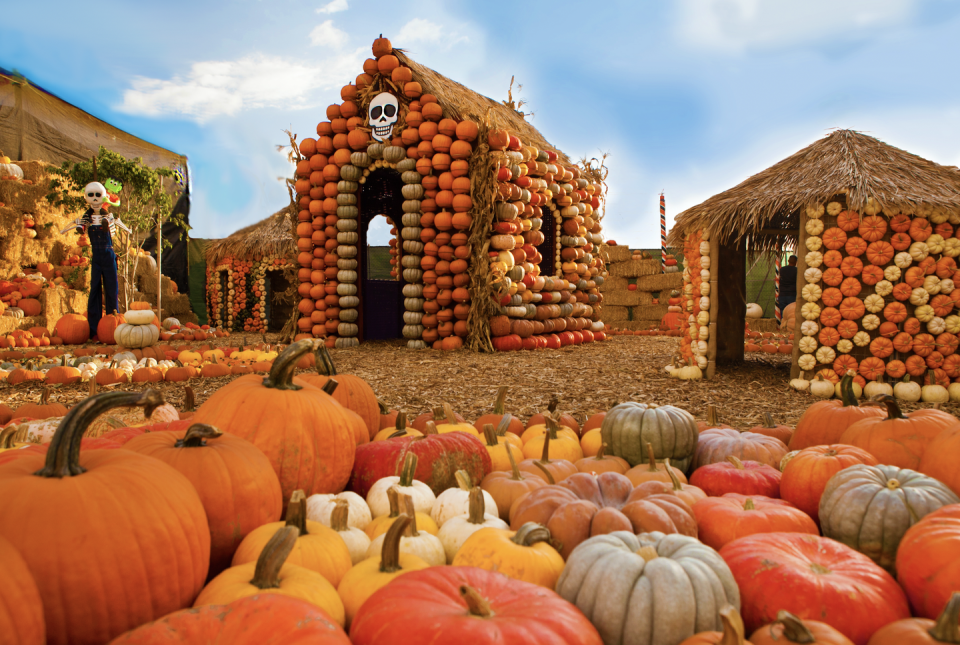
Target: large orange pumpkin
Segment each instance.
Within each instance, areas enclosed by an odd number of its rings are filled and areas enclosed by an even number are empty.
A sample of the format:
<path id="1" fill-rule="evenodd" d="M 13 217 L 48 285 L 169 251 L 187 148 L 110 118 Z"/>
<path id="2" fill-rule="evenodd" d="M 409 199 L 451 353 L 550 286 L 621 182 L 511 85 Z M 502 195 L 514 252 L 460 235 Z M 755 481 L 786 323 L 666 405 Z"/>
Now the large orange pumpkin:
<path id="1" fill-rule="evenodd" d="M 356 449 L 356 438 L 365 426 L 359 417 L 339 404 L 327 393 L 294 376 L 296 364 L 304 354 L 315 350 L 318 340 L 304 339 L 290 345 L 276 358 L 267 378 L 252 374 L 243 376 L 218 390 L 198 409 L 193 418 L 194 422 L 212 425 L 226 432 L 243 437 L 258 447 L 270 460 L 280 480 L 284 500 L 288 500 L 295 490 L 302 489 L 309 495 L 320 493 L 337 493 L 343 490 L 350 476 Z"/>
<path id="2" fill-rule="evenodd" d="M 841 399 L 822 401 L 812 404 L 804 413 L 798 422 L 796 430 L 790 440 L 789 449 L 793 451 L 816 445 L 838 444 L 840 436 L 854 423 L 864 418 L 884 416 L 884 411 L 874 407 L 860 407 L 852 390 L 853 377 L 845 375 L 841 381 Z"/>
<path id="3" fill-rule="evenodd" d="M 190 482 L 173 468 L 156 459 L 119 449 L 79 451 L 83 432 L 97 416 L 115 407 L 138 405 L 150 413 L 164 401 L 158 392 L 150 390 L 143 393 L 111 392 L 90 397 L 73 408 L 59 425 L 46 455 L 24 455 L 0 466 L 0 534 L 12 543 L 24 558 L 37 584 L 43 602 L 48 644 L 101 644 L 134 627 L 190 605 L 204 583 L 209 563 L 210 535 L 202 503 Z"/>
<path id="4" fill-rule="evenodd" d="M 817 445 L 804 448 L 793 455 L 783 468 L 780 489 L 781 498 L 789 502 L 811 517 L 817 522 L 820 500 L 827 483 L 832 476 L 843 469 L 856 464 L 876 465 L 879 463 L 873 455 L 857 447 L 836 444 L 834 445 Z"/>
<path id="5" fill-rule="evenodd" d="M 775 622 L 766 625 L 752 634 L 749 642 L 753 645 L 786 645 L 802 643 L 806 645 L 853 645 L 852 641 L 830 625 L 816 620 L 803 620 L 786 611 L 779 611 Z"/>
<path id="6" fill-rule="evenodd" d="M 943 610 L 952 594 L 960 588 L 960 504 L 951 504 L 943 507 L 925 516 L 907 530 L 903 536 L 898 547 L 896 565 L 898 579 L 910 600 L 915 615 L 935 619 Z"/>
<path id="7" fill-rule="evenodd" d="M 960 591 L 956 591 L 936 621 L 928 618 L 912 618 L 896 621 L 887 625 L 875 632 L 867 645 L 939 645 L 960 642 L 960 627 L 958 627 L 958 615 L 960 615 Z"/>
<path id="8" fill-rule="evenodd" d="M 960 496 L 960 470 L 957 466 L 956 457 L 960 452 L 960 428 L 952 427 L 941 432 L 930 442 L 917 468 L 920 472 L 936 479 L 947 485 Z"/>
<path id="9" fill-rule="evenodd" d="M 344 407 L 356 413 L 363 421 L 367 429 L 367 437 L 358 436 L 358 445 L 369 442 L 379 431 L 380 409 L 378 400 L 373 390 L 365 380 L 357 376 L 348 374 L 339 374 L 327 349 L 324 345 L 320 345 L 316 352 L 316 364 L 317 374 L 303 374 L 300 378 L 321 390 L 330 378 L 336 378 L 338 385 L 331 396 Z"/>
<path id="10" fill-rule="evenodd" d="M 106 315 L 101 318 L 97 326 L 97 338 L 99 342 L 110 345 L 116 344 L 115 333 L 117 326 L 125 322 L 124 314 L 117 313 Z"/>
<path id="11" fill-rule="evenodd" d="M 858 231 L 861 237 L 869 242 L 875 242 L 882 239 L 887 230 L 887 226 L 886 222 L 883 218 L 876 215 L 872 215 L 864 218 L 860 222 Z"/>
<path id="12" fill-rule="evenodd" d="M 797 532 L 815 535 L 819 534 L 816 524 L 807 514 L 793 506 L 790 502 L 760 495 L 744 495 L 736 493 L 727 493 L 718 497 L 708 497 L 697 502 L 692 507 L 697 520 L 700 541 L 717 550 L 735 539 L 758 533 L 786 533 Z"/>
<path id="13" fill-rule="evenodd" d="M 84 343 L 88 341 L 90 337 L 89 321 L 81 315 L 77 314 L 64 314 L 57 322 L 55 328 L 55 335 L 61 338 L 65 344 L 75 345 Z"/>
<path id="14" fill-rule="evenodd" d="M 0 633 L 7 642 L 17 645 L 43 645 L 46 641 L 43 607 L 39 591 L 27 564 L 10 542 L 0 536 L 0 569 L 3 573 L 3 583 L 0 587 Z"/>

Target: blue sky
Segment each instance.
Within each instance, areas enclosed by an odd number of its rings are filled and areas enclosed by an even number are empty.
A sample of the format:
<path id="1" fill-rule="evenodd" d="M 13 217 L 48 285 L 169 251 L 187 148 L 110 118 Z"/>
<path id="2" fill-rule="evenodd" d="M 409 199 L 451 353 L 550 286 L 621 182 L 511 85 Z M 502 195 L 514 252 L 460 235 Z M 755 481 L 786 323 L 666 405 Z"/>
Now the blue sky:
<path id="1" fill-rule="evenodd" d="M 418 61 L 490 97 L 504 100 L 511 75 L 516 75 L 535 127 L 572 158 L 608 153 L 610 197 L 604 226 L 609 237 L 638 248 L 659 245 L 658 194 L 666 192 L 668 217 L 734 185 L 837 128 L 854 128 L 943 164 L 960 165 L 960 85 L 953 81 L 960 56 L 960 2 L 953 0 L 652 0 L 585 2 L 466 2 L 342 0 L 251 0 L 144 3 L 125 1 L 7 3 L 0 29 L 0 67 L 15 68 L 41 86 L 118 127 L 189 157 L 193 173 L 194 205 L 191 217 L 195 237 L 222 237 L 279 209 L 288 201 L 280 180 L 292 170 L 275 146 L 284 142 L 283 128 L 311 137 L 328 104 L 339 101 L 339 88 L 356 77 L 375 37 L 382 33 Z"/>

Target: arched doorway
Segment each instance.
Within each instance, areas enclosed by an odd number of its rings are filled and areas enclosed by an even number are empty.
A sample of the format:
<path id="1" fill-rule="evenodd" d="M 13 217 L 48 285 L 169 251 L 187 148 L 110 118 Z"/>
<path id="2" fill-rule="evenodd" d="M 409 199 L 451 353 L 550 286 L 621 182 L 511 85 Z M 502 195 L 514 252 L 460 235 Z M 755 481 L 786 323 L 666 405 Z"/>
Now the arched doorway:
<path id="1" fill-rule="evenodd" d="M 389 217 L 399 229 L 402 224 L 402 181 L 398 172 L 382 168 L 370 174 L 360 190 L 358 203 L 359 209 L 359 294 L 360 300 L 359 333 L 360 341 L 398 339 L 402 337 L 403 315 L 402 279 L 390 277 L 389 247 L 385 245 L 384 226 L 388 233 L 390 228 L 385 219 Z"/>

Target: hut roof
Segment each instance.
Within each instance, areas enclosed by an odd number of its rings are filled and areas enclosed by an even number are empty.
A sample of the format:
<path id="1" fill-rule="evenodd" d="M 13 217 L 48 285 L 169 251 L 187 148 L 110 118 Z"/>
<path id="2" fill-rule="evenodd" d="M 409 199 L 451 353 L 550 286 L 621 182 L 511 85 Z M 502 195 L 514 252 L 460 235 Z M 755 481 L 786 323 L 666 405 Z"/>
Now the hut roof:
<path id="1" fill-rule="evenodd" d="M 885 143 L 873 137 L 851 130 L 837 130 L 740 184 L 680 213 L 670 234 L 669 245 L 679 245 L 686 231 L 706 228 L 717 234 L 722 242 L 749 236 L 755 240 L 761 228 L 792 230 L 798 229 L 800 208 L 824 203 L 839 194 L 846 194 L 847 208 L 862 211 L 869 197 L 879 202 L 884 212 L 913 214 L 919 207 L 956 211 L 960 210 L 960 169 L 954 166 L 943 166 Z"/>
<path id="2" fill-rule="evenodd" d="M 468 119 L 478 122 L 489 122 L 491 126 L 504 128 L 519 136 L 524 143 L 533 145 L 539 149 L 549 149 L 556 152 L 561 162 L 568 165 L 572 162 L 565 154 L 552 144 L 517 111 L 503 103 L 482 95 L 443 75 L 410 59 L 402 49 L 394 49 L 393 53 L 403 65 L 410 67 L 416 80 L 420 83 L 424 94 L 433 94 L 449 115 L 460 120 Z"/>
<path id="3" fill-rule="evenodd" d="M 292 206 L 288 206 L 261 221 L 241 229 L 225 238 L 213 241 L 205 248 L 205 257 L 208 264 L 215 264 L 230 256 L 243 259 L 257 254 L 267 257 L 295 257 L 297 250 L 296 240 L 294 233 L 297 222 L 296 212 Z"/>

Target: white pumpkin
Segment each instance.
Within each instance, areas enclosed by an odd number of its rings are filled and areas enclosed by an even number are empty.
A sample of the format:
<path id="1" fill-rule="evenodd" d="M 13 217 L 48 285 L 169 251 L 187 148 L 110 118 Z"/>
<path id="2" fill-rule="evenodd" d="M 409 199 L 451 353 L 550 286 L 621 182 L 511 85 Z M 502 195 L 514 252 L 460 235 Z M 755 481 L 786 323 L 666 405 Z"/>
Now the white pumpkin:
<path id="1" fill-rule="evenodd" d="M 949 402 L 950 398 L 947 388 L 935 383 L 929 383 L 921 387 L 921 400 L 925 402 L 936 403 L 944 403 Z"/>
<path id="2" fill-rule="evenodd" d="M 822 220 L 817 218 L 818 219 L 808 219 L 805 226 L 805 229 L 808 235 L 813 236 L 820 236 L 824 229 L 824 224 Z"/>
<path id="3" fill-rule="evenodd" d="M 876 313 L 882 311 L 886 305 L 883 297 L 877 294 L 869 294 L 864 300 L 864 305 L 866 310 L 872 313 Z"/>
<path id="4" fill-rule="evenodd" d="M 853 350 L 854 345 L 852 341 L 844 338 L 845 339 L 840 339 L 835 347 L 837 352 L 842 353 L 848 353 Z"/>
<path id="5" fill-rule="evenodd" d="M 808 284 L 812 284 L 819 283 L 822 278 L 822 271 L 817 268 L 807 268 L 804 273 L 804 279 Z"/>
<path id="6" fill-rule="evenodd" d="M 821 364 L 832 364 L 836 358 L 836 352 L 832 347 L 826 346 L 822 346 L 817 350 L 816 355 L 817 362 Z"/>
<path id="7" fill-rule="evenodd" d="M 709 257 L 710 253 L 710 245 L 708 241 L 702 241 L 699 246 L 700 254 L 705 257 Z"/>
<path id="8" fill-rule="evenodd" d="M 823 261 L 823 254 L 818 251 L 809 251 L 805 256 L 805 262 L 808 267 L 816 268 L 822 265 Z"/>
<path id="9" fill-rule="evenodd" d="M 350 510 L 352 506 L 346 499 L 336 498 L 332 504 L 332 512 L 326 516 L 330 527 L 337 532 L 346 545 L 351 556 L 352 563 L 355 565 L 366 559 L 371 540 L 367 534 L 359 528 L 350 525 Z M 359 498 L 366 508 L 366 504 Z"/>
<path id="10" fill-rule="evenodd" d="M 479 529 L 489 527 L 501 529 L 509 529 L 508 524 L 499 518 L 497 514 L 488 512 L 489 507 L 485 505 L 486 492 L 478 487 L 475 487 L 468 492 L 468 512 L 448 519 L 441 527 L 438 533 L 438 537 L 444 548 L 447 564 L 451 564 L 455 555 L 466 540 Z"/>
<path id="11" fill-rule="evenodd" d="M 813 336 L 817 335 L 820 329 L 819 324 L 815 321 L 809 320 L 805 320 L 801 325 L 801 333 L 805 336 Z"/>
<path id="12" fill-rule="evenodd" d="M 823 244 L 822 238 L 818 236 L 811 236 L 806 239 L 806 248 L 810 251 L 818 252 L 822 248 Z"/>
<path id="13" fill-rule="evenodd" d="M 147 325 L 152 323 L 156 317 L 156 314 L 151 310 L 129 310 L 124 313 L 124 319 L 127 324 L 136 326 L 137 325 Z"/>
<path id="14" fill-rule="evenodd" d="M 681 380 L 700 380 L 703 375 L 702 370 L 697 363 L 692 363 L 681 367 L 677 370 L 675 372 L 676 377 Z"/>
<path id="15" fill-rule="evenodd" d="M 871 340 L 870 335 L 864 331 L 857 331 L 852 340 L 855 345 L 859 347 L 864 347 L 870 344 Z"/>
<path id="16" fill-rule="evenodd" d="M 401 498 L 405 495 L 411 495 L 417 512 L 428 514 L 432 511 L 436 498 L 432 490 L 423 482 L 413 479 L 417 463 L 417 458 L 415 454 L 408 452 L 401 470 L 401 475 L 382 478 L 374 483 L 368 492 L 366 501 L 373 518 L 389 514 L 390 508 L 387 490 L 394 486 L 398 488 L 398 493 Z"/>
<path id="17" fill-rule="evenodd" d="M 841 202 L 833 201 L 828 203 L 826 210 L 828 215 L 835 216 L 839 214 L 843 209 Z"/>
<path id="18" fill-rule="evenodd" d="M 9 176 L 19 180 L 23 180 L 23 171 L 18 165 L 11 163 L 0 163 L 0 177 L 4 177 Z"/>
<path id="19" fill-rule="evenodd" d="M 904 251 L 896 254 L 894 258 L 894 264 L 902 270 L 908 268 L 913 262 L 913 258 L 909 252 Z"/>
<path id="20" fill-rule="evenodd" d="M 469 501 L 472 485 L 469 474 L 465 471 L 459 470 L 454 474 L 459 487 L 445 490 L 438 496 L 430 514 L 431 518 L 435 521 L 438 527 L 442 527 L 451 518 L 466 514 L 469 510 Z M 495 515 L 499 516 L 499 511 L 493 497 L 484 490 L 483 495 L 486 508 Z"/>
<path id="21" fill-rule="evenodd" d="M 864 388 L 864 394 L 868 400 L 876 396 L 885 394 L 888 395 L 893 396 L 893 388 L 889 383 L 883 382 L 881 376 L 881 380 L 873 381 L 868 382 Z"/>
<path id="22" fill-rule="evenodd" d="M 880 326 L 881 322 L 879 317 L 875 314 L 868 314 L 861 320 L 861 324 L 863 328 L 869 331 L 875 330 Z"/>
<path id="23" fill-rule="evenodd" d="M 812 354 L 817 351 L 818 343 L 816 338 L 812 336 L 805 336 L 798 340 L 798 346 L 801 353 L 808 354 Z"/>
<path id="24" fill-rule="evenodd" d="M 163 329 L 168 330 L 172 330 L 180 328 L 182 326 L 179 320 L 173 317 L 169 317 L 163 320 L 162 325 Z"/>
<path id="25" fill-rule="evenodd" d="M 914 242 L 909 249 L 909 254 L 913 261 L 920 262 L 926 258 L 930 254 L 929 248 L 925 242 Z"/>
<path id="26" fill-rule="evenodd" d="M 925 291 L 921 286 L 912 290 L 909 300 L 910 303 L 917 306 L 926 304 L 928 302 L 930 294 Z"/>
<path id="27" fill-rule="evenodd" d="M 821 218 L 823 215 L 825 210 L 823 204 L 818 204 L 814 205 L 810 205 L 806 207 L 806 214 L 808 218 L 817 219 Z"/>
<path id="28" fill-rule="evenodd" d="M 139 348 L 151 346 L 157 343 L 159 339 L 159 329 L 155 326 L 151 324 L 145 325 L 135 325 L 126 323 L 122 323 L 116 327 L 114 335 L 117 345 L 127 348 Z"/>
<path id="29" fill-rule="evenodd" d="M 921 386 L 918 384 L 909 380 L 911 376 L 905 375 L 903 380 L 895 384 L 893 389 L 895 398 L 909 402 L 915 402 L 920 400 L 921 396 Z"/>
<path id="30" fill-rule="evenodd" d="M 960 402 L 960 383 L 955 383 L 950 384 L 947 389 L 951 402 Z"/>
<path id="31" fill-rule="evenodd" d="M 890 265 L 884 269 L 884 279 L 892 283 L 893 282 L 897 282 L 900 278 L 902 274 L 902 271 L 900 267 L 895 265 Z"/>
<path id="32" fill-rule="evenodd" d="M 880 296 L 885 297 L 891 294 L 893 289 L 893 283 L 885 279 L 878 281 L 874 287 L 875 294 Z"/>
<path id="33" fill-rule="evenodd" d="M 942 254 L 948 257 L 956 257 L 960 256 L 960 238 L 952 237 L 945 240 L 943 247 Z"/>
<path id="34" fill-rule="evenodd" d="M 946 326 L 946 331 L 950 333 L 956 334 L 960 333 L 960 316 L 954 314 L 946 317 L 944 321 Z"/>
<path id="35" fill-rule="evenodd" d="M 821 299 L 822 293 L 822 289 L 818 284 L 812 283 L 804 286 L 801 292 L 802 299 L 808 302 L 815 302 Z"/>
<path id="36" fill-rule="evenodd" d="M 863 390 L 861 386 L 855 382 L 851 382 L 851 389 L 855 397 L 859 399 L 863 396 Z M 841 384 L 837 383 L 834 387 L 834 393 L 837 398 L 842 398 L 841 389 Z"/>
<path id="37" fill-rule="evenodd" d="M 801 307 L 801 315 L 806 320 L 819 320 L 821 309 L 816 303 L 808 302 Z"/>
<path id="38" fill-rule="evenodd" d="M 919 321 L 925 323 L 931 323 L 936 317 L 934 309 L 929 304 L 925 304 L 916 307 L 914 314 Z M 942 333 L 942 330 L 936 333 Z"/>
<path id="39" fill-rule="evenodd" d="M 940 278 L 935 275 L 930 275 L 925 277 L 922 285 L 923 289 L 931 295 L 935 295 L 940 292 Z"/>
<path id="40" fill-rule="evenodd" d="M 372 520 L 372 514 L 365 500 L 358 494 L 350 491 L 346 491 L 338 494 L 314 494 L 307 498 L 307 518 L 312 521 L 320 522 L 326 526 L 331 526 L 331 516 L 340 500 L 348 505 L 349 526 L 363 530 Z"/>
<path id="41" fill-rule="evenodd" d="M 940 281 L 940 292 L 943 294 L 948 295 L 954 291 L 955 285 L 952 279 L 947 278 Z"/>
<path id="42" fill-rule="evenodd" d="M 791 380 L 789 384 L 791 388 L 795 390 L 800 392 L 804 392 L 809 391 L 810 381 L 806 379 L 803 371 L 801 371 L 799 377 Z"/>
<path id="43" fill-rule="evenodd" d="M 829 381 L 823 378 L 822 375 L 818 375 L 810 384 L 809 388 L 812 395 L 818 398 L 828 399 L 833 397 L 835 393 L 834 385 Z"/>
<path id="44" fill-rule="evenodd" d="M 406 527 L 400 540 L 400 552 L 418 556 L 431 566 L 441 566 L 446 564 L 446 556 L 444 548 L 438 537 L 424 531 L 417 531 L 414 502 L 409 494 L 399 494 L 399 513 L 408 515 L 411 519 L 410 524 Z M 367 558 L 375 557 L 381 553 L 387 533 L 383 533 L 373 540 L 368 548 L 366 555 Z"/>
<path id="45" fill-rule="evenodd" d="M 815 357 L 811 354 L 806 354 L 799 357 L 798 361 L 798 365 L 800 369 L 806 371 L 813 370 L 816 366 L 816 361 Z"/>
<path id="46" fill-rule="evenodd" d="M 941 254 L 943 252 L 945 240 L 940 234 L 932 234 L 924 241 L 930 254 L 937 255 Z"/>

